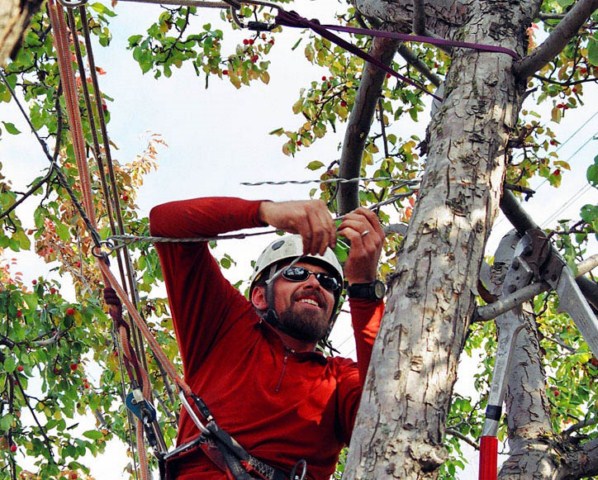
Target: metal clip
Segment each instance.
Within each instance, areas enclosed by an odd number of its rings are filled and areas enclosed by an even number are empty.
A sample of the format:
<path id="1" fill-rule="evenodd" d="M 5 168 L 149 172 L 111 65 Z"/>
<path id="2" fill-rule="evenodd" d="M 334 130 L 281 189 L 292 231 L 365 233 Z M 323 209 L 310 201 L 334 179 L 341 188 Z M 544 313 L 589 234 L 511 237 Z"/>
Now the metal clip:
<path id="1" fill-rule="evenodd" d="M 306 478 L 307 472 L 307 463 L 305 459 L 300 459 L 294 466 L 292 470 L 291 471 L 289 479 L 292 480 L 303 480 Z M 301 472 L 299 475 L 297 472 L 298 468 L 301 468 Z"/>
<path id="2" fill-rule="evenodd" d="M 127 395 L 125 403 L 127 407 L 134 415 L 145 423 L 149 421 L 151 424 L 156 418 L 156 410 L 143 396 L 141 389 L 135 389 Z"/>
<path id="3" fill-rule="evenodd" d="M 97 258 L 102 258 L 108 260 L 107 256 L 114 252 L 117 247 L 109 240 L 99 241 L 99 245 L 94 246 L 91 251 L 93 256 Z"/>
<path id="4" fill-rule="evenodd" d="M 57 0 L 61 5 L 67 8 L 74 8 L 83 6 L 87 4 L 88 0 Z"/>

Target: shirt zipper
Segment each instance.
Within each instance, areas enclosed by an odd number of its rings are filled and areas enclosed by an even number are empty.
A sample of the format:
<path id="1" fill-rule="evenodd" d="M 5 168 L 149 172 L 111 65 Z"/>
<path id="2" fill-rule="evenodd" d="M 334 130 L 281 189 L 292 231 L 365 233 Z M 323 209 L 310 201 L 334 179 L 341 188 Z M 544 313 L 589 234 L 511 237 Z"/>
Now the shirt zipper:
<path id="1" fill-rule="evenodd" d="M 281 373 L 277 384 L 275 388 L 275 392 L 278 393 L 280 390 L 284 375 L 285 375 L 288 359 L 290 354 L 294 353 L 294 351 L 285 347 L 285 354 L 283 358 L 283 363 Z"/>

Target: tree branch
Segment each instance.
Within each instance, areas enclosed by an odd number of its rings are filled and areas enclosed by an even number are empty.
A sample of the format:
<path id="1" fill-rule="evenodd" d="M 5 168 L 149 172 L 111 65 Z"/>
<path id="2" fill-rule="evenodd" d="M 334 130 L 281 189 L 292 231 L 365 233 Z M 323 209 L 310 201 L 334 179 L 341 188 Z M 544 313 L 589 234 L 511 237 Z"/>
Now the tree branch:
<path id="1" fill-rule="evenodd" d="M 585 443 L 572 452 L 566 454 L 564 462 L 568 475 L 559 478 L 573 479 L 593 477 L 593 476 L 598 475 L 598 439 L 594 439 Z"/>
<path id="2" fill-rule="evenodd" d="M 353 109 L 349 117 L 342 149 L 339 172 L 340 178 L 349 179 L 359 177 L 363 152 L 374 116 L 377 103 L 386 74 L 383 70 L 366 62 Z M 373 41 L 369 54 L 385 64 L 390 65 L 399 44 L 399 41 L 377 37 Z M 339 188 L 339 214 L 345 214 L 359 206 L 358 187 L 357 183 L 340 183 Z"/>
<path id="3" fill-rule="evenodd" d="M 429 67 L 422 61 L 417 57 L 409 47 L 404 44 L 400 44 L 398 47 L 397 52 L 412 66 L 416 69 L 428 79 L 434 86 L 438 87 L 441 83 L 441 79 L 431 71 Z"/>
<path id="4" fill-rule="evenodd" d="M 468 444 L 475 449 L 479 451 L 479 444 L 473 441 L 465 435 L 462 434 L 458 431 L 454 429 L 448 428 L 447 427 L 446 433 L 447 435 L 451 435 L 458 438 Z"/>
<path id="5" fill-rule="evenodd" d="M 513 69 L 516 76 L 523 80 L 539 70 L 563 50 L 572 37 L 576 35 L 579 30 L 588 19 L 593 12 L 598 8 L 598 0 L 579 0 L 571 9 L 543 43 L 529 55 L 514 65 Z"/>
<path id="6" fill-rule="evenodd" d="M 414 9 L 413 16 L 413 25 L 412 27 L 415 34 L 425 34 L 425 21 L 424 0 L 413 0 L 413 5 Z"/>

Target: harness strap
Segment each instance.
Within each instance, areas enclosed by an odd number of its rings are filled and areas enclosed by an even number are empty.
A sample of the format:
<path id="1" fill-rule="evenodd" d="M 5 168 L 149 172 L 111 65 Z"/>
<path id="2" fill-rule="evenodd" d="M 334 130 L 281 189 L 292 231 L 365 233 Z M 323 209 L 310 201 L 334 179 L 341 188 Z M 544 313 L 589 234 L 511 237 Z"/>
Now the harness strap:
<path id="1" fill-rule="evenodd" d="M 179 457 L 198 448 L 226 475 L 229 480 L 296 480 L 305 476 L 289 475 L 269 465 L 248 453 L 232 436 L 222 429 L 212 420 L 206 425 L 209 432 L 201 434 L 193 440 L 168 453 L 164 458 L 165 463 L 174 461 Z M 302 460 L 297 463 L 303 465 L 306 461 Z M 295 465 L 293 472 L 297 469 Z"/>

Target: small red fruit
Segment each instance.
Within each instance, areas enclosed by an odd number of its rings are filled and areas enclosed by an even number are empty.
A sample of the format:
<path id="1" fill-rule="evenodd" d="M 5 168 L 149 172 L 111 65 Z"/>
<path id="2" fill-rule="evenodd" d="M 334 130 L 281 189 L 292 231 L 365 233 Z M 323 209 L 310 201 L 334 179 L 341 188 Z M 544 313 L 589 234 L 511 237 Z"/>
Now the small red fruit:
<path id="1" fill-rule="evenodd" d="M 75 314 L 75 309 L 71 307 L 69 307 L 70 308 L 67 308 L 65 313 L 67 314 L 65 315 L 71 316 Z"/>
<path id="2" fill-rule="evenodd" d="M 72 363 L 71 365 L 70 363 L 70 368 L 73 372 L 77 370 L 78 368 L 78 364 L 76 363 Z"/>
<path id="3" fill-rule="evenodd" d="M 249 40 L 247 39 L 243 39 L 242 43 L 245 45 L 249 45 Z"/>
<path id="4" fill-rule="evenodd" d="M 251 60 L 252 63 L 256 63 L 259 59 L 259 57 L 256 53 L 256 55 L 253 55 L 250 60 Z"/>
<path id="5" fill-rule="evenodd" d="M 226 69 L 225 68 L 222 72 L 223 75 L 227 76 L 229 75 L 229 71 Z"/>
<path id="6" fill-rule="evenodd" d="M 556 397 L 558 397 L 560 395 L 560 391 L 558 389 L 554 389 L 553 391 L 553 395 Z"/>
<path id="7" fill-rule="evenodd" d="M 343 100 L 343 101 L 340 102 L 341 107 L 347 107 L 347 102 Z"/>
<path id="8" fill-rule="evenodd" d="M 387 79 L 391 78 L 391 74 L 389 73 L 387 73 L 386 76 Z"/>
<path id="9" fill-rule="evenodd" d="M 300 140 L 299 139 L 296 143 L 297 146 L 302 146 L 302 141 Z"/>
<path id="10" fill-rule="evenodd" d="M 17 318 L 21 318 L 22 316 L 22 312 L 21 310 L 17 310 L 16 315 Z"/>
<path id="11" fill-rule="evenodd" d="M 327 80 L 327 77 L 326 76 L 322 76 L 322 81 L 326 82 L 325 81 Z"/>
<path id="12" fill-rule="evenodd" d="M 598 368 L 598 358 L 594 357 L 590 360 L 591 365 L 596 368 Z"/>
<path id="13" fill-rule="evenodd" d="M 13 453 L 15 453 L 17 450 L 17 446 L 14 444 L 13 443 L 10 447 L 10 451 Z"/>
<path id="14" fill-rule="evenodd" d="M 254 44 L 254 40 L 253 39 L 249 39 L 248 43 L 250 44 L 248 45 L 252 45 Z"/>
<path id="15" fill-rule="evenodd" d="M 553 173 L 554 176 L 560 176 L 561 172 L 560 169 L 556 169 Z"/>
<path id="16" fill-rule="evenodd" d="M 50 293 L 53 295 L 57 293 L 57 289 L 53 287 L 51 288 L 50 289 Z"/>
<path id="17" fill-rule="evenodd" d="M 35 280 L 32 280 L 32 284 L 35 285 L 38 283 L 37 280 L 33 279 Z"/>
<path id="18" fill-rule="evenodd" d="M 126 201 L 124 202 L 128 201 L 129 198 L 127 194 L 123 194 L 121 197 L 123 201 Z"/>
<path id="19" fill-rule="evenodd" d="M 24 367 L 22 365 L 18 365 L 17 367 L 17 371 L 19 372 L 23 372 L 24 371 Z"/>

